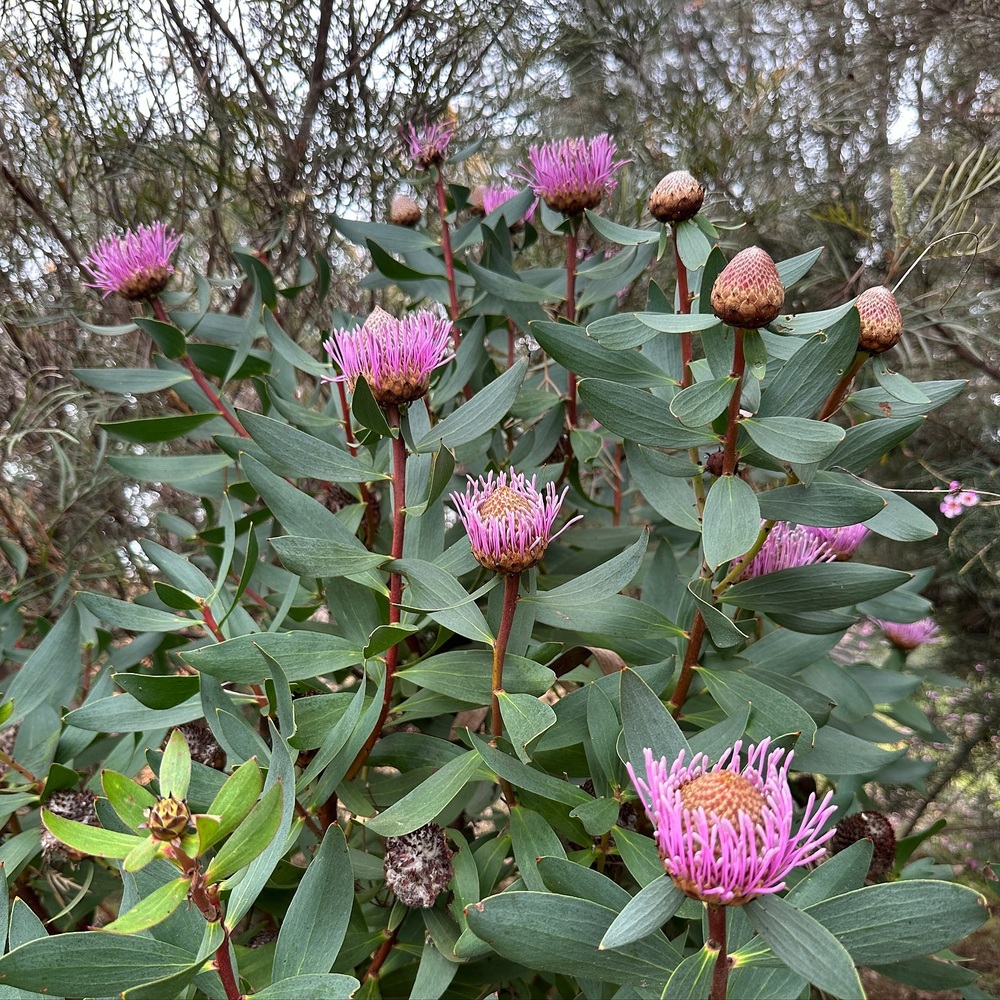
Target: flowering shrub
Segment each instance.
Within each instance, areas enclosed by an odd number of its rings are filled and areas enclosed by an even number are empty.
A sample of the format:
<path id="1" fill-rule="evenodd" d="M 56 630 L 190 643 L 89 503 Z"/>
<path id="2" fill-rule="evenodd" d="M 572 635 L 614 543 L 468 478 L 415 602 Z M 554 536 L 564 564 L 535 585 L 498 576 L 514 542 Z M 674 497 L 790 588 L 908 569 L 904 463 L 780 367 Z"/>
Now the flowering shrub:
<path id="1" fill-rule="evenodd" d="M 902 317 L 888 288 L 819 313 L 781 312 L 820 251 L 776 262 L 759 247 L 734 254 L 702 211 L 705 189 L 687 172 L 672 172 L 649 196 L 657 221 L 632 229 L 602 216 L 624 163 L 609 137 L 570 138 L 531 150 L 528 187 L 480 197 L 446 181 L 455 126 L 427 124 L 404 135 L 438 217 L 397 202 L 392 224 L 334 219 L 339 232 L 372 254 L 368 287 L 397 287 L 356 324 L 330 323 L 323 262 L 302 261 L 302 277 L 286 288 L 256 257 L 236 251 L 251 293 L 245 317 L 215 311 L 208 283 L 173 271 L 176 241 L 163 226 L 105 240 L 92 257 L 93 286 L 137 302 L 133 333 L 154 344 L 153 367 L 77 370 L 76 378 L 100 391 L 132 395 L 170 391 L 169 414 L 108 424 L 114 467 L 135 483 L 166 483 L 199 499 L 202 521 L 161 514 L 159 540 L 141 539 L 152 587 L 131 601 L 82 592 L 10 678 L 0 710 L 5 830 L 0 856 L 13 900 L 0 978 L 5 988 L 65 996 L 188 997 L 510 996 L 727 997 L 863 996 L 857 966 L 939 989 L 969 989 L 977 976 L 945 951 L 985 919 L 982 896 L 909 861 L 928 831 L 896 840 L 871 805 L 877 785 L 921 780 L 905 750 L 919 677 L 904 664 L 838 663 L 828 655 L 851 625 L 871 616 L 896 644 L 931 639 L 930 608 L 910 574 L 864 561 L 868 532 L 903 543 L 933 536 L 936 522 L 908 500 L 868 479 L 868 470 L 962 388 L 962 381 L 912 383 L 880 360 L 902 332 Z M 285 329 L 280 302 L 313 293 L 313 326 Z M 647 291 L 643 308 L 620 312 L 620 290 Z"/>

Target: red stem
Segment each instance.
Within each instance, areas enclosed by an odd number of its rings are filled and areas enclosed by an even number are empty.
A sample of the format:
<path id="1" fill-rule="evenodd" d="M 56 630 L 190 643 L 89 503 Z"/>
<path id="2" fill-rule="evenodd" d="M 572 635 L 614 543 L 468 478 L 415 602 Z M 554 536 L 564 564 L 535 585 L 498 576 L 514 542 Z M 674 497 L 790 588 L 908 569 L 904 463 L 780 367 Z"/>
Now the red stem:
<path id="1" fill-rule="evenodd" d="M 512 366 L 514 362 L 514 357 L 516 338 L 515 326 L 513 320 L 508 319 L 508 340 L 507 363 L 508 368 Z"/>
<path id="2" fill-rule="evenodd" d="M 867 352 L 858 351 L 852 365 L 838 383 L 827 399 L 818 417 L 819 420 L 826 420 L 835 413 L 840 407 L 854 378 L 869 356 Z"/>
<path id="3" fill-rule="evenodd" d="M 223 925 L 224 933 L 224 938 L 215 956 L 215 965 L 226 994 L 227 1000 L 241 1000 L 244 996 L 240 990 L 235 970 L 232 963 L 230 948 L 230 936 L 228 928 Z"/>
<path id="4" fill-rule="evenodd" d="M 460 342 L 460 333 L 456 324 L 459 314 L 459 308 L 454 268 L 454 261 L 450 237 L 450 231 L 447 219 L 447 204 L 443 176 L 438 169 L 435 186 L 441 223 L 441 239 L 449 291 L 450 316 L 452 320 L 452 335 L 454 347 L 458 349 Z"/>
<path id="5" fill-rule="evenodd" d="M 708 904 L 708 922 L 709 940 L 707 944 L 709 949 L 718 951 L 712 977 L 711 990 L 710 994 L 711 1000 L 726 1000 L 729 968 L 726 937 L 726 907 Z"/>
<path id="6" fill-rule="evenodd" d="M 377 978 L 381 967 L 390 953 L 396 941 L 398 928 L 391 931 L 381 945 L 373 957 L 371 964 L 361 980 L 366 983 L 369 979 Z"/>
<path id="7" fill-rule="evenodd" d="M 576 323 L 575 286 L 576 281 L 577 233 L 575 223 L 571 220 L 567 243 L 566 319 L 572 323 Z M 570 429 L 577 428 L 577 377 L 571 370 L 568 374 L 568 398 L 567 411 Z"/>
<path id="8" fill-rule="evenodd" d="M 678 305 L 679 314 L 690 314 L 691 299 L 688 287 L 688 279 L 687 270 L 681 258 L 678 247 L 678 228 L 674 223 L 672 230 L 676 274 Z M 682 360 L 682 375 L 681 385 L 684 389 L 692 384 L 692 375 L 690 367 L 693 356 L 692 334 L 688 332 L 681 334 Z"/>
<path id="9" fill-rule="evenodd" d="M 499 694 L 503 689 L 503 670 L 506 651 L 518 601 L 520 574 L 505 576 L 503 604 L 500 623 L 493 651 L 491 710 L 491 729 L 494 742 L 503 735 L 503 725 L 499 702 Z M 512 786 L 504 778 L 498 778 L 507 806 L 513 806 L 516 802 Z"/>
<path id="10" fill-rule="evenodd" d="M 732 375 L 737 380 L 728 407 L 728 419 L 724 449 L 723 466 L 722 475 L 733 475 L 737 465 L 736 444 L 738 429 L 739 406 L 745 366 L 744 347 L 744 329 L 735 327 L 734 357 Z"/>
<path id="11" fill-rule="evenodd" d="M 220 627 L 215 619 L 208 602 L 203 602 L 200 609 L 205 626 L 209 629 L 216 641 L 220 643 L 226 641 Z M 268 699 L 261 686 L 255 683 L 251 683 L 250 686 L 256 697 L 258 705 L 264 706 L 269 704 Z"/>
<path id="12" fill-rule="evenodd" d="M 392 558 L 397 561 L 403 557 L 404 517 L 406 482 L 406 446 L 400 428 L 400 412 L 397 405 L 391 404 L 386 407 L 387 422 L 397 432 L 392 440 L 392 481 L 393 521 Z M 385 660 L 386 675 L 383 702 L 378 720 L 372 732 L 366 740 L 346 775 L 347 780 L 351 780 L 358 774 L 379 737 L 390 709 L 399 650 L 397 642 L 386 651 Z M 401 613 L 402 579 L 398 572 L 392 571 L 389 580 L 389 625 L 400 623 Z"/>
<path id="13" fill-rule="evenodd" d="M 684 659 L 679 677 L 672 696 L 669 703 L 672 707 L 672 713 L 675 719 L 679 718 L 690 687 L 694 668 L 697 664 L 705 631 L 705 622 L 700 610 L 695 610 Z"/>

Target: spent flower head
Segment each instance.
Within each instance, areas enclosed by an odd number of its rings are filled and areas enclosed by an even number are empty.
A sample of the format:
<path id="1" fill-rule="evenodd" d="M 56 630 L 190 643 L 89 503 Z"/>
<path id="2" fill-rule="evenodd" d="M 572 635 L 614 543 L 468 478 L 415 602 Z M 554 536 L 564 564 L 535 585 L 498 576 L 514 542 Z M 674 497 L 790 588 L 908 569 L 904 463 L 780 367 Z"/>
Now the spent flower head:
<path id="1" fill-rule="evenodd" d="M 518 176 L 532 185 L 537 195 L 553 210 L 572 216 L 595 207 L 614 190 L 617 182 L 614 176 L 618 169 L 631 161 L 626 159 L 616 160 L 617 148 L 613 139 L 606 133 L 589 140 L 581 137 L 571 138 L 531 147 L 528 154 L 529 164 L 522 167 L 523 173 Z"/>
<path id="2" fill-rule="evenodd" d="M 423 309 L 398 320 L 377 306 L 360 327 L 349 330 L 337 329 L 324 344 L 324 349 L 343 374 L 327 381 L 346 380 L 352 392 L 360 376 L 367 381 L 376 400 L 382 405 L 400 405 L 421 398 L 428 390 L 431 372 L 450 359 L 449 346 L 451 322 Z"/>
<path id="3" fill-rule="evenodd" d="M 786 569 L 838 560 L 837 552 L 827 540 L 816 533 L 819 529 L 778 521 L 772 528 L 763 545 L 743 572 L 740 579 L 745 580 Z"/>
<path id="4" fill-rule="evenodd" d="M 910 623 L 897 623 L 880 619 L 873 619 L 882 631 L 886 639 L 900 650 L 910 651 L 924 644 L 940 641 L 940 630 L 933 618 L 927 617 L 916 622 Z"/>
<path id="5" fill-rule="evenodd" d="M 412 122 L 402 129 L 402 136 L 407 146 L 409 155 L 415 166 L 424 169 L 439 166 L 446 158 L 456 127 L 454 122 L 447 120 L 432 124 L 425 118 L 423 125 L 419 130 Z"/>
<path id="6" fill-rule="evenodd" d="M 436 823 L 429 823 L 405 835 L 386 838 L 384 873 L 387 887 L 408 907 L 426 909 L 433 906 L 439 894 L 445 891 L 454 874 L 452 859 L 454 853 L 449 847 L 443 830 Z"/>
<path id="7" fill-rule="evenodd" d="M 824 831 L 824 826 L 835 811 L 830 790 L 819 803 L 811 793 L 796 830 L 794 820 L 794 805 L 787 777 L 793 753 L 771 748 L 768 740 L 748 747 L 746 765 L 740 763 L 740 740 L 712 766 L 705 754 L 697 754 L 685 765 L 686 750 L 682 750 L 672 764 L 654 759 L 651 750 L 645 750 L 645 775 L 640 777 L 629 763 L 628 771 L 655 830 L 655 838 L 666 872 L 678 887 L 691 898 L 718 905 L 740 906 L 759 896 L 783 891 L 787 875 L 795 868 L 819 859 L 834 830 Z"/>
<path id="8" fill-rule="evenodd" d="M 83 264 L 94 280 L 84 284 L 102 291 L 104 297 L 116 292 L 131 301 L 150 299 L 164 290 L 174 269 L 170 259 L 180 243 L 181 237 L 163 223 L 158 222 L 149 227 L 142 225 L 135 231 L 127 230 L 123 236 L 109 236 L 97 243 Z"/>
<path id="9" fill-rule="evenodd" d="M 553 535 L 552 528 L 568 488 L 558 494 L 553 483 L 547 483 L 543 494 L 536 487 L 536 476 L 527 481 L 524 474 L 514 472 L 513 467 L 509 473 L 502 472 L 494 478 L 494 472 L 475 481 L 471 476 L 465 493 L 454 492 L 451 498 L 467 531 L 475 558 L 483 566 L 496 572 L 515 575 L 537 564 L 541 559 L 550 541 L 583 515 L 575 517 Z"/>

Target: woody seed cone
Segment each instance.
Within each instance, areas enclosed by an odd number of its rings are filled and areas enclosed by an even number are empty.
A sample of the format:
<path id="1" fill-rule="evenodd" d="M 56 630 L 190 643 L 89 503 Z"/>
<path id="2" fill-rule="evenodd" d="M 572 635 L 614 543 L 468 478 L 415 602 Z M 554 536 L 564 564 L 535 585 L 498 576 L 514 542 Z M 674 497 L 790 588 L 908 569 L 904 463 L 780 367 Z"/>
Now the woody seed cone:
<path id="1" fill-rule="evenodd" d="M 649 212 L 661 223 L 674 223 L 691 219 L 700 209 L 703 203 L 705 192 L 705 187 L 686 171 L 680 170 L 669 173 L 662 178 L 651 193 L 648 204 Z"/>
<path id="2" fill-rule="evenodd" d="M 894 295 L 889 289 L 883 286 L 875 286 L 861 293 L 856 302 L 856 307 L 860 317 L 859 348 L 870 353 L 882 353 L 889 350 L 899 341 L 903 328 L 903 320 Z"/>
<path id="3" fill-rule="evenodd" d="M 760 248 L 752 247 L 739 252 L 720 273 L 714 284 L 711 295 L 711 306 L 716 316 L 728 325 L 745 329 L 754 329 L 768 325 L 779 315 L 784 299 L 784 289 L 773 259 Z"/>
<path id="4" fill-rule="evenodd" d="M 418 205 L 409 197 L 405 195 L 396 195 L 392 201 L 390 211 L 390 220 L 393 225 L 412 227 L 417 225 L 421 218 L 421 211 Z"/>

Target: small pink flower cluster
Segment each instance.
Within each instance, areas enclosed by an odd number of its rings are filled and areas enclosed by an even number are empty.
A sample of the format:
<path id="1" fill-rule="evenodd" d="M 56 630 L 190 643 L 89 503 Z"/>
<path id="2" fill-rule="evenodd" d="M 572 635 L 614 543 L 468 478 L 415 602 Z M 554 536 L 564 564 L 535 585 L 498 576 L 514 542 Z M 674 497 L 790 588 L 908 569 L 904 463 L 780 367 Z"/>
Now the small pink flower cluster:
<path id="1" fill-rule="evenodd" d="M 952 519 L 963 513 L 964 509 L 978 504 L 980 498 L 976 491 L 963 489 L 959 481 L 951 481 L 949 494 L 943 499 L 939 506 L 940 511 L 948 518 Z"/>

